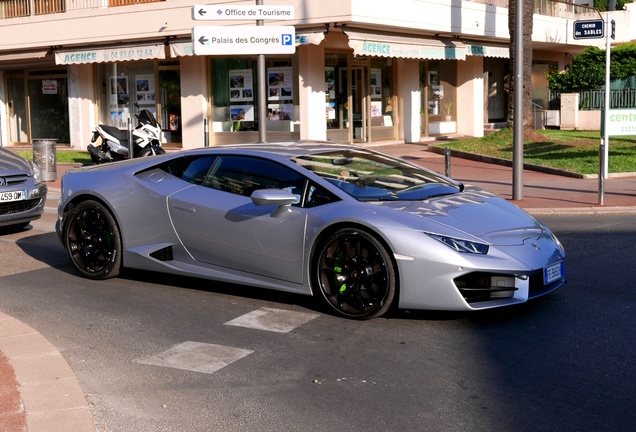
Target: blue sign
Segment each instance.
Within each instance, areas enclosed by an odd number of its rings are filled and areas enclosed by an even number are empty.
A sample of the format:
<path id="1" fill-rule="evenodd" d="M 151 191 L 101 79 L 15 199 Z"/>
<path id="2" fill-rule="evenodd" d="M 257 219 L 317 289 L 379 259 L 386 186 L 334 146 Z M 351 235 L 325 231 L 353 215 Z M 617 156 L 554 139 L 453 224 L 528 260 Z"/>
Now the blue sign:
<path id="1" fill-rule="evenodd" d="M 580 20 L 574 22 L 574 39 L 583 39 L 604 38 L 604 21 L 601 19 L 597 19 L 595 20 Z"/>

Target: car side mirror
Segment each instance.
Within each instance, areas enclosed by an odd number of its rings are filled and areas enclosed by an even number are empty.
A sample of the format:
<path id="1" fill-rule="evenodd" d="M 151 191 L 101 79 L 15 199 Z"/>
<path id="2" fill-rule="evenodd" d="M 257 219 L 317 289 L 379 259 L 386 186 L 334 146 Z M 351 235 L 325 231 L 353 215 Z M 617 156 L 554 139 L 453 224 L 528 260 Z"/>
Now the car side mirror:
<path id="1" fill-rule="evenodd" d="M 260 189 L 255 191 L 251 195 L 251 199 L 254 204 L 258 206 L 274 206 L 278 207 L 275 213 L 278 213 L 281 207 L 287 207 L 297 201 L 298 197 L 290 192 L 280 189 Z"/>

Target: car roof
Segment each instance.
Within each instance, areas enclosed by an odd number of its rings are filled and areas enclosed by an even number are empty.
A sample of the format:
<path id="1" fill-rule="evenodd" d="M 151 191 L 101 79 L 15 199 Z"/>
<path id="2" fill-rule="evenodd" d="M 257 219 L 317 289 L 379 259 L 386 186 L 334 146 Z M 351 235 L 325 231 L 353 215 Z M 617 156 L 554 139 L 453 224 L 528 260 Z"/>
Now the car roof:
<path id="1" fill-rule="evenodd" d="M 216 151 L 235 150 L 255 152 L 261 152 L 278 155 L 287 159 L 291 159 L 302 155 L 326 153 L 335 151 L 352 150 L 365 151 L 365 148 L 347 144 L 343 144 L 326 141 L 305 140 L 303 141 L 294 141 L 240 144 L 222 145 L 206 148 L 206 150 Z M 203 149 L 184 150 L 183 154 L 194 153 L 198 153 Z"/>

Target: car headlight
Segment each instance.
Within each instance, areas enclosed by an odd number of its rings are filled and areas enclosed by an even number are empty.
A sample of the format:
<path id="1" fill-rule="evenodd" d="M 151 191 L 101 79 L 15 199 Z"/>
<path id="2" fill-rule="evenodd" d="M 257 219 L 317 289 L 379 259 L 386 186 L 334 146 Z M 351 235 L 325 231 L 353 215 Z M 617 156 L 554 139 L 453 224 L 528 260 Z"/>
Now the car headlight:
<path id="1" fill-rule="evenodd" d="M 36 185 L 40 183 L 41 183 L 42 179 L 41 171 L 38 165 L 30 160 L 30 164 L 31 164 L 34 181 Z"/>
<path id="2" fill-rule="evenodd" d="M 543 226 L 543 230 L 541 236 L 543 238 L 545 238 L 553 242 L 559 247 L 561 251 L 565 252 L 564 246 L 562 244 L 553 232 L 547 228 L 548 227 Z"/>
<path id="3" fill-rule="evenodd" d="M 425 233 L 430 237 L 439 241 L 457 252 L 462 253 L 485 255 L 488 253 L 489 247 L 488 245 L 463 239 L 456 238 L 440 235 L 439 234 Z"/>

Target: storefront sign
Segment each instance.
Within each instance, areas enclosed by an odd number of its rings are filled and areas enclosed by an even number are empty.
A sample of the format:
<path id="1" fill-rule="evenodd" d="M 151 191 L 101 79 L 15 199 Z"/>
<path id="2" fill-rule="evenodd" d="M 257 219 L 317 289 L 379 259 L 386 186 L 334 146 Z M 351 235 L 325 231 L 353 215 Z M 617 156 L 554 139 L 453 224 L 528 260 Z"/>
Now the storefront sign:
<path id="1" fill-rule="evenodd" d="M 458 60 L 465 60 L 467 52 L 465 46 L 460 42 L 456 41 L 398 36 L 376 34 L 350 31 L 345 31 L 349 38 L 349 45 L 354 51 L 354 55 L 361 56 L 373 56 L 403 58 L 423 59 Z"/>
<path id="2" fill-rule="evenodd" d="M 269 6 L 246 6 L 227 4 L 219 5 L 193 5 L 192 16 L 194 20 L 207 20 L 211 21 L 232 20 L 290 20 L 295 18 L 294 10 L 294 6 L 273 5 Z"/>
<path id="3" fill-rule="evenodd" d="M 226 26 L 222 27 L 216 26 L 194 26 L 192 33 L 195 55 L 224 55 L 291 54 L 295 53 L 295 28 L 291 26 Z"/>
<path id="4" fill-rule="evenodd" d="M 156 44 L 154 45 L 132 46 L 109 47 L 105 48 L 83 49 L 63 51 L 59 51 L 55 53 L 56 64 L 60 65 L 79 64 L 107 62 L 134 61 L 156 59 L 165 59 L 165 48 L 163 44 Z"/>
<path id="5" fill-rule="evenodd" d="M 610 109 L 609 114 L 608 127 L 607 136 L 615 136 L 636 135 L 636 110 L 632 109 Z"/>
<path id="6" fill-rule="evenodd" d="M 505 58 L 509 58 L 510 56 L 508 47 L 503 47 L 480 45 L 466 45 L 468 55 L 477 56 L 490 57 Z"/>

